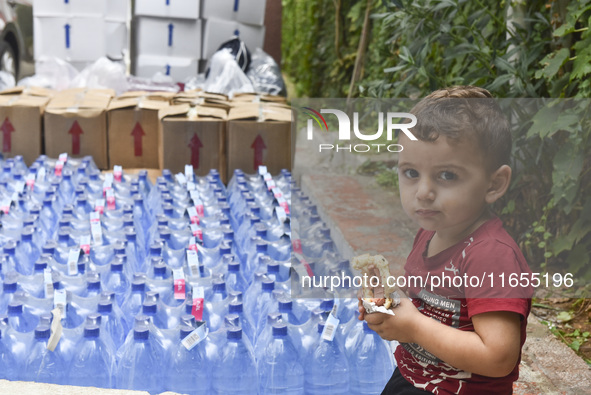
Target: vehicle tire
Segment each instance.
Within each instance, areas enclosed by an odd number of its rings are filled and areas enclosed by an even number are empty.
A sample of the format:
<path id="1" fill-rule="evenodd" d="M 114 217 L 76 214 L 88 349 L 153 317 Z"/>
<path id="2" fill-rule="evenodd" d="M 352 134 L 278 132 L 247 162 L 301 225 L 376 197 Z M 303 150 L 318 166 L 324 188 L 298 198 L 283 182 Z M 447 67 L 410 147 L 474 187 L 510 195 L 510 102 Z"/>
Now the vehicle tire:
<path id="1" fill-rule="evenodd" d="M 15 52 L 11 45 L 6 42 L 2 42 L 0 45 L 0 71 L 4 71 L 10 74 L 17 80 L 17 72 L 18 74 L 17 65 L 17 61 L 16 57 Z"/>

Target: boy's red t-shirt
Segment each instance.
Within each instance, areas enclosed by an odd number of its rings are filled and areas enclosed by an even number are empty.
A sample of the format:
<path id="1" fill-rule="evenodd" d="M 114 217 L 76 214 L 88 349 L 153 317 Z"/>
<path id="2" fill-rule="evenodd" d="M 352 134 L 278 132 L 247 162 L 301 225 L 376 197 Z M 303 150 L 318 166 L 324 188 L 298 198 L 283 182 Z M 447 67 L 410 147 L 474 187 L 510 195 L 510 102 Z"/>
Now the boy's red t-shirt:
<path id="1" fill-rule="evenodd" d="M 521 316 L 521 347 L 526 339 L 526 325 L 531 306 L 532 287 L 510 287 L 509 282 L 510 273 L 516 273 L 519 278 L 523 272 L 531 281 L 531 272 L 521 252 L 513 239 L 504 229 L 499 218 L 495 217 L 486 222 L 461 242 L 431 257 L 427 257 L 427 247 L 435 232 L 421 229 L 416 236 L 413 247 L 405 266 L 405 273 L 408 283 L 408 294 L 417 308 L 424 314 L 438 320 L 442 323 L 466 331 L 474 331 L 471 319 L 473 315 L 495 311 L 515 312 Z M 405 379 L 416 387 L 438 394 L 512 394 L 512 384 L 518 377 L 518 363 L 509 375 L 499 378 L 487 377 L 456 369 L 436 357 L 416 344 L 402 343 L 395 352 L 398 368 Z M 418 281 L 413 285 L 410 276 L 419 276 L 426 281 L 421 285 Z M 434 287 L 438 282 L 445 281 L 445 286 Z M 452 282 L 456 276 L 462 277 L 461 281 Z"/>

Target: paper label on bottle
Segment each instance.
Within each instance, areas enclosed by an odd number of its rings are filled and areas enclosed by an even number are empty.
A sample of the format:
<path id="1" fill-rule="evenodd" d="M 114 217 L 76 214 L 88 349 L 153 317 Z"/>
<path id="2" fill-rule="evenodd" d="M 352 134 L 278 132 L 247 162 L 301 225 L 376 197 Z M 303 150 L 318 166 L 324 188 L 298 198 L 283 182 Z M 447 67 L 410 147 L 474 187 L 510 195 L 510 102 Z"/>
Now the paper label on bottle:
<path id="1" fill-rule="evenodd" d="M 285 210 L 281 207 L 277 206 L 279 207 L 275 207 L 276 216 L 280 222 L 286 222 L 284 221 L 288 218 L 287 217 Z"/>
<path id="2" fill-rule="evenodd" d="M 106 195 L 107 209 L 111 210 L 115 210 L 116 209 L 116 205 L 115 196 L 113 189 L 109 189 L 106 191 Z"/>
<path id="3" fill-rule="evenodd" d="M 107 183 L 112 186 L 114 179 L 114 175 L 111 173 L 106 173 L 104 177 L 104 182 Z"/>
<path id="4" fill-rule="evenodd" d="M 193 303 L 192 310 L 191 314 L 195 317 L 196 320 L 201 321 L 203 317 L 204 299 L 203 297 L 193 297 Z"/>
<path id="5" fill-rule="evenodd" d="M 187 184 L 187 189 L 188 191 L 192 191 L 196 190 L 196 184 L 194 182 L 190 181 L 188 181 Z"/>
<path id="6" fill-rule="evenodd" d="M 187 252 L 187 259 L 189 271 L 191 276 L 194 277 L 199 277 L 200 275 L 199 264 L 199 260 L 197 251 L 192 249 L 188 249 Z"/>
<path id="7" fill-rule="evenodd" d="M 194 237 L 198 237 L 202 242 L 203 240 L 203 238 L 202 229 L 199 228 L 197 224 L 191 224 L 190 226 L 192 233 Z"/>
<path id="8" fill-rule="evenodd" d="M 300 265 L 296 263 L 295 267 L 300 266 L 304 268 L 308 276 L 313 277 L 314 277 L 314 274 L 312 269 L 310 265 L 305 259 L 301 253 L 294 252 L 294 256 L 300 261 Z"/>
<path id="9" fill-rule="evenodd" d="M 270 179 L 271 180 L 267 180 L 266 183 L 268 190 L 274 190 L 272 189 L 276 188 L 276 184 L 274 180 Z"/>
<path id="10" fill-rule="evenodd" d="M 94 210 L 100 214 L 104 214 L 105 199 L 96 199 L 94 203 Z"/>
<path id="11" fill-rule="evenodd" d="M 46 171 L 45 167 L 41 167 L 38 171 L 36 176 L 36 180 L 39 182 L 45 181 Z"/>
<path id="12" fill-rule="evenodd" d="M 20 194 L 21 193 L 23 192 L 26 184 L 25 181 L 17 181 L 15 184 L 15 191 Z"/>
<path id="13" fill-rule="evenodd" d="M 275 186 L 271 189 L 271 190 L 275 198 L 279 198 L 283 196 L 281 189 Z"/>
<path id="14" fill-rule="evenodd" d="M 189 214 L 191 224 L 199 224 L 200 222 L 199 215 L 198 217 L 197 211 L 195 207 L 188 207 L 187 210 L 188 216 Z"/>
<path id="15" fill-rule="evenodd" d="M 66 290 L 62 289 L 60 290 L 55 290 L 54 295 L 54 308 L 56 308 L 60 310 L 61 316 L 62 318 L 66 318 L 66 311 L 67 297 Z"/>
<path id="16" fill-rule="evenodd" d="M 94 223 L 100 222 L 100 213 L 96 211 L 94 211 L 90 213 L 89 216 L 91 224 Z"/>
<path id="17" fill-rule="evenodd" d="M 5 198 L 0 201 L 0 210 L 1 210 L 5 213 L 3 214 L 8 214 L 10 210 L 10 205 L 11 207 L 12 202 L 9 198 Z"/>
<path id="18" fill-rule="evenodd" d="M 105 197 L 107 193 L 108 190 L 112 189 L 112 182 L 105 180 L 103 183 L 103 197 Z M 110 174 L 112 173 L 107 173 Z"/>
<path id="19" fill-rule="evenodd" d="M 182 186 L 186 184 L 187 183 L 187 179 L 183 173 L 179 173 L 175 175 L 175 177 L 178 183 Z"/>
<path id="20" fill-rule="evenodd" d="M 30 173 L 25 177 L 25 181 L 26 185 L 31 189 L 29 190 L 34 190 L 35 180 L 35 174 Z"/>
<path id="21" fill-rule="evenodd" d="M 189 242 L 188 250 L 193 250 L 196 252 L 198 251 L 198 247 L 197 245 L 195 236 L 191 236 Z"/>
<path id="22" fill-rule="evenodd" d="M 67 263 L 68 275 L 72 276 L 78 274 L 78 261 L 80 253 L 80 249 L 76 248 L 77 249 L 72 249 L 69 251 Z"/>
<path id="23" fill-rule="evenodd" d="M 67 162 L 68 158 L 68 154 L 66 153 L 61 153 L 58 158 L 60 162 L 61 161 L 65 164 Z"/>
<path id="24" fill-rule="evenodd" d="M 95 246 L 100 246 L 103 244 L 102 229 L 100 222 L 92 222 L 91 220 L 91 233 L 93 242 Z"/>
<path id="25" fill-rule="evenodd" d="M 196 189 L 189 191 L 190 196 L 193 201 L 198 200 L 200 200 L 200 194 L 198 190 Z"/>
<path id="26" fill-rule="evenodd" d="M 183 269 L 181 268 L 173 269 L 174 293 L 174 298 L 180 300 L 184 300 L 186 293 L 186 286 Z"/>
<path id="27" fill-rule="evenodd" d="M 53 282 L 52 273 L 50 268 L 46 268 L 45 270 L 44 268 L 44 286 L 45 298 L 53 298 L 54 294 L 54 289 Z"/>
<path id="28" fill-rule="evenodd" d="M 267 167 L 262 165 L 260 165 L 258 169 L 258 171 L 259 175 L 263 175 L 263 176 L 268 173 Z"/>
<path id="29" fill-rule="evenodd" d="M 194 175 L 194 170 L 192 165 L 187 164 L 186 166 L 185 164 L 185 176 L 187 180 L 192 180 Z"/>
<path id="30" fill-rule="evenodd" d="M 52 321 L 50 331 L 51 329 L 51 334 L 47 344 L 47 349 L 53 352 L 57 346 L 62 335 L 63 329 L 61 322 L 62 317 L 60 308 L 54 308 L 51 312 L 53 316 L 53 320 Z"/>
<path id="31" fill-rule="evenodd" d="M 113 173 L 114 179 L 115 181 L 120 182 L 122 181 L 122 166 L 116 165 L 115 164 Z"/>
<path id="32" fill-rule="evenodd" d="M 55 165 L 54 171 L 54 175 L 59 176 L 63 175 L 62 174 L 62 171 L 65 163 L 60 160 L 58 160 Z"/>
<path id="33" fill-rule="evenodd" d="M 182 345 L 188 350 L 192 349 L 198 344 L 205 339 L 207 335 L 206 324 L 202 324 L 188 335 L 181 341 Z"/>
<path id="34" fill-rule="evenodd" d="M 82 235 L 80 239 L 80 250 L 81 248 L 84 252 L 84 253 L 88 255 L 90 252 L 90 247 L 91 235 Z"/>
<path id="35" fill-rule="evenodd" d="M 328 341 L 333 341 L 335 334 L 339 324 L 339 320 L 331 313 L 328 317 L 325 324 L 323 331 L 321 335 L 321 338 Z"/>
<path id="36" fill-rule="evenodd" d="M 301 246 L 301 241 L 298 237 L 298 239 L 292 239 L 292 248 L 294 252 L 295 253 L 299 254 L 303 254 L 302 245 Z"/>
<path id="37" fill-rule="evenodd" d="M 197 214 L 199 217 L 203 217 L 204 215 L 204 206 L 202 200 L 198 197 L 192 197 L 194 207 L 196 210 Z"/>

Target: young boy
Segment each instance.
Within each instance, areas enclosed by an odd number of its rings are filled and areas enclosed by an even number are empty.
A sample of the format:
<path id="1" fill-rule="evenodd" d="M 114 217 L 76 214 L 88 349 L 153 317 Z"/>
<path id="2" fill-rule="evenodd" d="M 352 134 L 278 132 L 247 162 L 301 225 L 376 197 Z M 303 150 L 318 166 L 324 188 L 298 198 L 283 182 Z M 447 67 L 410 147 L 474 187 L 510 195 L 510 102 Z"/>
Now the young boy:
<path id="1" fill-rule="evenodd" d="M 410 299 L 404 299 L 393 310 L 394 316 L 381 313 L 368 314 L 360 303 L 360 317 L 384 339 L 400 341 L 395 353 L 398 367 L 384 390 L 383 394 L 512 394 L 512 384 L 518 377 L 518 370 L 532 294 L 529 284 L 509 286 L 508 281 L 511 274 L 531 278 L 531 272 L 517 245 L 503 228 L 500 220 L 489 211 L 489 205 L 503 196 L 510 184 L 511 172 L 509 165 L 511 138 L 508 122 L 488 91 L 471 85 L 440 90 L 429 95 L 410 111 L 417 117 L 417 125 L 410 130 L 419 141 L 412 141 L 401 132 L 399 142 L 404 148 L 399 155 L 398 171 L 401 200 L 405 212 L 421 226 L 405 265 L 405 277 L 409 280 L 405 289 Z M 413 276 L 423 281 L 412 281 Z"/>

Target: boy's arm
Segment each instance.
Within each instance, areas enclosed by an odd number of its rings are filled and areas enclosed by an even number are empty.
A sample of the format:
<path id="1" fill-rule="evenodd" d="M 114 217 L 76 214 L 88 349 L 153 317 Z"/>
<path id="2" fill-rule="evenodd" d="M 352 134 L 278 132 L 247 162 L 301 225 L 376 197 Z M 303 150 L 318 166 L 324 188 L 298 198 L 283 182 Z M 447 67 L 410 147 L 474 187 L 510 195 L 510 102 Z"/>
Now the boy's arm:
<path id="1" fill-rule="evenodd" d="M 377 332 L 381 337 L 387 340 L 397 340 L 401 342 L 416 343 L 431 353 L 455 368 L 490 377 L 504 377 L 514 369 L 519 356 L 521 340 L 520 315 L 516 313 L 503 311 L 478 314 L 472 317 L 475 332 L 461 330 L 445 325 L 434 319 L 428 317 L 419 312 L 409 299 L 404 298 L 399 306 L 393 309 L 395 316 L 379 313 L 366 314 L 362 306 L 360 319 L 365 318 L 370 328 Z"/>

